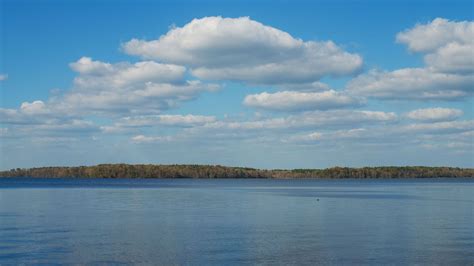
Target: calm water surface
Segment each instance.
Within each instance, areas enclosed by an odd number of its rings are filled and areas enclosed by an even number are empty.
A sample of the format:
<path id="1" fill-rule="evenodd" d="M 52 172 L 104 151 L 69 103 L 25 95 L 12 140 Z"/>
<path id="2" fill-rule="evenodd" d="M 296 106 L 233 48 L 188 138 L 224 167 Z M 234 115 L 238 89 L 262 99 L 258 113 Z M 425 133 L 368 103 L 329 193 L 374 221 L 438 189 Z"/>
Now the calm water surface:
<path id="1" fill-rule="evenodd" d="M 0 264 L 37 263 L 111 264 L 132 263 L 171 265 L 294 264 L 374 264 L 474 265 L 474 181 L 470 180 L 431 179 L 427 180 L 221 180 L 138 180 L 126 179 L 116 180 L 96 179 L 92 180 L 42 179 L 0 179 Z"/>

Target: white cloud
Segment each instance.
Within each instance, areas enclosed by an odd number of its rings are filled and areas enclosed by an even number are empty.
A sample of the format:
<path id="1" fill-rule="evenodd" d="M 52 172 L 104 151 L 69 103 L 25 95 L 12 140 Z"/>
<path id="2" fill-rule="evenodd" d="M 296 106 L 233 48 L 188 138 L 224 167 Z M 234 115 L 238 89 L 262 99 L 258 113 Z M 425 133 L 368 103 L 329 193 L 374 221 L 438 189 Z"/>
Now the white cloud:
<path id="1" fill-rule="evenodd" d="M 247 17 L 235 18 L 205 17 L 200 19 L 195 19 L 182 27 L 175 27 L 157 40 L 147 41 L 134 39 L 124 44 L 123 48 L 127 53 L 141 56 L 145 58 L 152 58 L 184 65 L 205 66 L 236 64 L 236 61 L 245 61 L 255 63 L 274 60 L 275 55 L 284 59 L 297 52 L 303 41 L 294 38 L 286 32 L 264 25 Z M 223 56 L 219 58 L 212 57 L 216 52 L 220 52 Z M 285 52 L 276 55 L 275 50 Z M 212 51 L 212 49 L 221 51 Z"/>
<path id="2" fill-rule="evenodd" d="M 102 133 L 113 134 L 131 133 L 133 128 L 124 127 L 115 125 L 103 125 L 105 126 L 100 126 L 100 130 Z"/>
<path id="3" fill-rule="evenodd" d="M 70 64 L 71 68 L 80 75 L 74 79 L 76 87 L 86 88 L 93 87 L 91 88 L 105 87 L 122 88 L 136 84 L 151 83 L 183 83 L 186 68 L 182 66 L 167 64 L 161 64 L 151 61 L 145 61 L 132 64 L 124 62 L 114 64 L 106 63 L 99 61 L 94 61 L 88 57 L 82 57 L 77 61 Z"/>
<path id="4" fill-rule="evenodd" d="M 37 100 L 39 101 L 34 101 L 30 103 L 28 102 L 23 102 L 20 107 L 20 108 L 23 113 L 30 114 L 42 114 L 50 112 L 47 110 L 45 105 L 43 101 L 41 101 Z"/>
<path id="5" fill-rule="evenodd" d="M 5 124 L 25 124 L 40 124 L 63 119 L 68 119 L 72 117 L 67 113 L 54 113 L 46 106 L 44 102 L 40 101 L 34 101 L 32 102 L 23 102 L 19 109 L 0 108 L 0 123 Z"/>
<path id="6" fill-rule="evenodd" d="M 55 145 L 62 145 L 74 143 L 79 143 L 80 139 L 75 137 L 52 137 L 47 136 L 43 137 L 35 137 L 31 138 L 31 142 L 35 145 L 44 145 L 48 146 Z"/>
<path id="7" fill-rule="evenodd" d="M 474 131 L 472 128 L 472 121 L 464 121 L 461 123 L 457 123 L 447 122 L 426 128 L 417 128 L 417 131 L 409 131 L 409 136 L 414 136 L 420 148 L 435 150 L 437 149 L 444 153 L 451 152 L 466 154 L 472 158 L 474 154 Z"/>
<path id="8" fill-rule="evenodd" d="M 31 121 L 31 118 L 17 110 L 14 109 L 0 108 L 0 123 L 3 124 L 22 124 Z"/>
<path id="9" fill-rule="evenodd" d="M 420 109 L 414 110 L 408 113 L 407 114 L 406 116 L 411 119 L 416 120 L 430 122 L 448 121 L 453 120 L 463 115 L 463 111 L 458 109 L 448 108 L 427 108 L 425 109 Z"/>
<path id="10" fill-rule="evenodd" d="M 474 120 L 464 120 L 462 121 L 452 121 L 444 122 L 428 123 L 412 124 L 401 127 L 400 130 L 402 132 L 414 133 L 435 134 L 447 134 L 464 132 L 468 132 L 474 130 Z"/>
<path id="11" fill-rule="evenodd" d="M 389 72 L 377 71 L 373 70 L 352 80 L 348 85 L 348 90 L 357 95 L 385 99 L 430 100 L 448 100 L 461 99 L 472 94 L 474 83 L 474 22 L 463 21 L 459 22 L 438 18 L 427 24 L 420 24 L 397 35 L 398 42 L 407 44 L 411 51 L 426 53 L 424 58 L 426 66 L 422 68 L 405 68 Z"/>
<path id="12" fill-rule="evenodd" d="M 367 135 L 369 131 L 364 128 L 353 128 L 355 129 L 344 130 L 340 130 L 325 132 L 314 132 L 306 134 L 290 136 L 288 139 L 283 139 L 284 142 L 313 142 L 330 141 L 347 140 L 363 138 Z"/>
<path id="13" fill-rule="evenodd" d="M 437 150 L 440 152 L 453 154 L 453 152 L 457 154 L 465 154 L 472 157 L 474 154 L 473 147 L 474 149 L 474 145 L 471 141 L 471 143 L 467 142 L 425 142 L 421 141 L 418 146 L 423 149 L 430 150 L 434 151 Z"/>
<path id="14" fill-rule="evenodd" d="M 149 114 L 158 113 L 171 108 L 176 108 L 181 102 L 190 100 L 195 98 L 201 93 L 205 91 L 215 91 L 219 87 L 214 85 L 204 84 L 198 81 L 188 81 L 183 84 L 178 85 L 162 83 L 152 83 L 136 84 L 135 86 L 119 89 L 106 88 L 102 89 L 85 91 L 81 90 L 73 90 L 67 93 L 63 97 L 52 101 L 56 105 L 58 109 L 69 110 L 80 113 L 99 113 L 108 114 L 116 116 L 122 114 Z"/>
<path id="15" fill-rule="evenodd" d="M 201 127 L 192 128 L 191 130 L 199 130 L 203 129 L 214 130 L 271 130 L 276 129 L 293 130 L 317 128 L 352 127 L 364 124 L 391 123 L 397 120 L 397 115 L 392 112 L 368 111 L 338 110 L 333 110 L 329 111 L 320 111 L 304 112 L 296 115 L 292 115 L 285 117 L 263 119 L 252 121 L 217 121 L 212 123 L 208 123 Z"/>
<path id="16" fill-rule="evenodd" d="M 96 125 L 84 118 L 114 118 L 129 115 L 133 116 L 159 113 L 165 110 L 179 106 L 181 102 L 193 99 L 205 91 L 214 91 L 220 87 L 213 84 L 205 84 L 197 80 L 185 80 L 185 67 L 151 62 L 139 62 L 134 64 L 123 62 L 114 64 L 93 60 L 87 57 L 83 57 L 69 65 L 77 74 L 73 88 L 62 93 L 52 95 L 47 101 L 38 100 L 30 102 L 23 102 L 18 109 L 0 108 L 0 124 L 9 124 L 9 135 L 19 138 L 48 137 L 48 136 L 63 137 L 86 135 L 102 130 L 103 132 L 119 131 L 123 129 L 115 124 L 111 126 L 106 124 Z M 214 121 L 215 117 L 193 116 L 180 116 L 164 115 L 158 117 L 157 125 L 163 125 L 181 127 L 192 126 Z M 128 122 L 139 123 L 138 118 Z"/>
<path id="17" fill-rule="evenodd" d="M 83 57 L 69 65 L 78 75 L 74 81 L 74 87 L 70 90 L 58 95 L 54 95 L 46 102 L 41 101 L 27 102 L 23 103 L 19 111 L 13 110 L 3 110 L 0 117 L 10 116 L 9 120 L 14 120 L 12 116 L 27 115 L 52 114 L 56 116 L 79 116 L 99 114 L 103 115 L 116 116 L 127 114 L 150 114 L 159 113 L 165 110 L 179 106 L 181 102 L 191 100 L 198 96 L 201 92 L 218 90 L 219 86 L 212 84 L 206 84 L 196 80 L 185 80 L 185 68 L 181 66 L 157 63 L 149 61 L 132 64 L 125 62 L 113 64 L 93 60 L 87 57 Z"/>
<path id="18" fill-rule="evenodd" d="M 411 148 L 415 146 L 432 149 L 450 149 L 456 151 L 461 151 L 468 150 L 472 155 L 474 125 L 474 121 L 469 120 L 465 121 L 457 121 L 400 125 L 391 124 L 387 125 L 375 124 L 366 128 L 354 128 L 333 130 L 326 128 L 322 128 L 312 132 L 291 134 L 287 137 L 283 137 L 281 140 L 286 143 L 323 145 L 328 147 L 332 147 L 336 146 L 343 147 L 347 145 L 361 145 L 365 147 L 368 145 L 374 145 L 378 146 L 388 144 L 394 145 L 398 147 L 409 147 Z M 471 150 L 466 149 L 471 148 Z"/>
<path id="19" fill-rule="evenodd" d="M 101 127 L 102 131 L 106 133 L 120 133 L 129 131 L 133 129 L 138 129 L 146 127 L 162 126 L 173 127 L 188 127 L 201 126 L 210 123 L 215 122 L 216 118 L 213 116 L 209 116 L 193 115 L 190 114 L 186 115 L 155 115 L 139 116 L 125 117 L 117 121 L 114 125 L 110 126 L 105 126 Z"/>
<path id="20" fill-rule="evenodd" d="M 269 110 L 286 111 L 318 110 L 323 110 L 341 108 L 361 106 L 364 101 L 360 99 L 350 96 L 345 93 L 332 90 L 321 92 L 310 92 L 288 91 L 282 91 L 274 93 L 269 93 L 265 92 L 246 96 L 243 103 L 248 106 Z"/>
<path id="21" fill-rule="evenodd" d="M 20 113 L 15 117 L 10 117 L 10 120 L 2 121 L 5 119 L 2 119 L 1 123 L 10 125 L 7 132 L 9 138 L 28 139 L 33 140 L 38 138 L 59 137 L 63 137 L 68 138 L 72 136 L 79 137 L 89 136 L 91 133 L 99 132 L 99 128 L 97 125 L 90 121 L 82 119 L 60 118 L 55 118 L 46 116 L 36 115 L 26 116 Z"/>
<path id="22" fill-rule="evenodd" d="M 305 83 L 316 81 L 322 77 L 329 75 L 336 76 L 352 74 L 360 69 L 362 65 L 362 59 L 359 55 L 346 52 L 331 41 L 319 42 L 296 39 L 287 33 L 278 29 L 264 25 L 247 17 L 233 18 L 211 17 L 205 17 L 200 19 L 195 19 L 182 27 L 173 28 L 169 32 L 158 39 L 149 41 L 133 39 L 123 45 L 124 51 L 130 54 L 148 58 L 158 59 L 163 62 L 191 66 L 193 75 L 203 79 L 220 80 L 234 80 L 262 84 L 295 83 Z"/>
<path id="23" fill-rule="evenodd" d="M 99 75 L 103 75 L 116 71 L 113 66 L 109 63 L 91 60 L 93 59 L 89 57 L 81 57 L 78 61 L 70 63 L 69 66 L 76 72 L 84 74 Z"/>
<path id="24" fill-rule="evenodd" d="M 172 137 L 168 136 L 150 136 L 138 135 L 131 138 L 132 142 L 139 144 L 144 143 L 167 142 L 172 141 L 173 139 Z"/>
<path id="25" fill-rule="evenodd" d="M 354 95 L 378 98 L 381 99 L 390 99 L 445 100 L 459 99 L 471 94 L 474 82 L 474 76 L 470 75 L 462 75 L 434 72 L 424 68 L 406 68 L 388 72 L 382 72 L 373 70 L 366 74 L 361 75 L 350 81 L 347 86 L 348 91 Z"/>
<path id="26" fill-rule="evenodd" d="M 438 18 L 426 24 L 419 24 L 412 28 L 398 34 L 397 39 L 398 42 L 407 44 L 410 50 L 416 52 L 423 52 L 428 54 L 425 57 L 425 61 L 428 67 L 435 71 L 448 73 L 469 74 L 474 72 L 474 22 L 470 21 L 463 21 L 459 22 Z"/>
<path id="27" fill-rule="evenodd" d="M 463 44 L 472 43 L 474 42 L 474 23 L 469 21 L 456 22 L 441 18 L 435 18 L 432 22 L 425 24 L 418 24 L 414 27 L 398 33 L 396 38 L 398 42 L 407 44 L 410 50 L 416 52 L 428 52 L 436 50 L 441 47 L 454 42 Z"/>
<path id="28" fill-rule="evenodd" d="M 72 69 L 79 73 L 75 80 L 75 87 L 58 100 L 52 100 L 58 109 L 75 109 L 79 112 L 86 110 L 90 112 L 99 112 L 116 114 L 131 113 L 158 113 L 164 110 L 175 107 L 181 102 L 195 98 L 200 92 L 216 90 L 217 86 L 202 83 L 198 81 L 186 81 L 184 76 L 186 71 L 184 67 L 176 65 L 162 64 L 150 61 L 139 62 L 134 64 L 124 62 L 113 64 L 95 61 L 85 56 L 76 62 L 70 64 Z"/>
<path id="29" fill-rule="evenodd" d="M 158 120 L 158 124 L 164 125 L 175 126 L 190 126 L 201 125 L 212 122 L 216 121 L 216 118 L 213 116 L 209 116 L 193 115 L 187 114 L 189 115 L 161 115 L 157 116 Z M 148 123 L 152 124 L 154 123 L 145 117 L 144 120 L 139 118 L 138 119 L 139 123 Z M 137 120 L 132 118 L 133 119 L 127 120 L 133 122 L 137 122 Z"/>
<path id="30" fill-rule="evenodd" d="M 296 141 L 294 140 L 298 141 L 302 140 L 303 141 L 312 141 L 319 140 L 323 139 L 324 135 L 322 133 L 316 132 L 314 132 L 309 134 L 301 136 L 295 136 L 290 140 Z"/>
<path id="31" fill-rule="evenodd" d="M 73 119 L 68 121 L 64 122 L 55 121 L 42 124 L 32 127 L 36 131 L 47 131 L 55 133 L 59 133 L 64 132 L 68 133 L 81 134 L 88 132 L 98 131 L 98 127 L 93 122 L 85 120 Z"/>
<path id="32" fill-rule="evenodd" d="M 3 81 L 8 79 L 8 75 L 6 74 L 0 74 L 0 81 Z"/>
<path id="33" fill-rule="evenodd" d="M 452 73 L 466 74 L 468 75 L 474 73 L 474 44 L 472 43 L 468 44 L 450 43 L 445 46 L 439 48 L 435 53 L 431 53 L 425 56 L 425 61 L 428 66 L 435 71 L 439 72 Z"/>

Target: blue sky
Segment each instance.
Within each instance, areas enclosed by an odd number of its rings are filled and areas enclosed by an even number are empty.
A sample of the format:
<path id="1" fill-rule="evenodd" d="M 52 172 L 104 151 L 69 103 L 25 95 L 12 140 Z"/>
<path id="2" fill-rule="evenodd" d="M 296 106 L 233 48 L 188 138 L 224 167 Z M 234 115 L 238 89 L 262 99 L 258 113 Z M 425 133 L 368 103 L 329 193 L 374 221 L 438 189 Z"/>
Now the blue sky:
<path id="1" fill-rule="evenodd" d="M 334 166 L 423 165 L 474 166 L 473 140 L 474 132 L 472 91 L 474 63 L 473 46 L 473 1 L 238 1 L 27 1 L 2 1 L 0 6 L 0 96 L 1 169 L 50 165 L 74 165 L 123 162 L 130 163 L 185 163 L 218 164 L 267 168 L 317 168 Z"/>

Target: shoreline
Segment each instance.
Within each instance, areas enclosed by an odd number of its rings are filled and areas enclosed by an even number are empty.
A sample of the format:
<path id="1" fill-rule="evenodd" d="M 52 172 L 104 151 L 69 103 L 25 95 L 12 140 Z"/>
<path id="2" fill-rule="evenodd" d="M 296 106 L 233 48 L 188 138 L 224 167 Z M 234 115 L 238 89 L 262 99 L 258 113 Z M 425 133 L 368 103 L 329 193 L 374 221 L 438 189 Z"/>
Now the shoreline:
<path id="1" fill-rule="evenodd" d="M 11 180 L 15 179 L 20 180 L 81 180 L 85 181 L 88 180 L 136 180 L 140 181 L 157 180 L 198 180 L 206 181 L 217 180 L 252 180 L 265 181 L 269 180 L 284 181 L 369 181 L 373 180 L 382 181 L 398 181 L 402 180 L 407 181 L 420 181 L 424 180 L 441 181 L 459 180 L 474 181 L 474 177 L 402 177 L 388 178 L 384 177 L 378 178 L 355 178 L 351 177 L 333 178 L 327 178 L 323 177 L 319 178 L 253 178 L 241 178 L 237 177 L 229 178 L 198 178 L 186 177 L 172 178 L 162 177 L 156 178 L 152 177 L 148 178 L 138 177 L 120 177 L 116 178 L 108 177 L 30 177 L 26 176 L 16 177 L 8 177 L 0 176 L 0 180 Z"/>
<path id="2" fill-rule="evenodd" d="M 278 179 L 395 179 L 454 178 L 474 178 L 474 168 L 440 167 L 412 166 L 392 166 L 370 167 L 353 168 L 345 167 L 336 167 L 321 169 L 293 169 L 289 170 L 279 169 L 261 169 L 242 167 L 233 167 L 217 165 L 166 165 L 144 164 L 101 164 L 93 166 L 57 167 L 18 168 L 5 171 L 0 171 L 0 177 L 7 178 L 21 177 L 36 178 L 68 178 L 75 179 L 79 178 L 92 179 L 102 178 L 111 179 L 117 178 L 164 179 Z"/>

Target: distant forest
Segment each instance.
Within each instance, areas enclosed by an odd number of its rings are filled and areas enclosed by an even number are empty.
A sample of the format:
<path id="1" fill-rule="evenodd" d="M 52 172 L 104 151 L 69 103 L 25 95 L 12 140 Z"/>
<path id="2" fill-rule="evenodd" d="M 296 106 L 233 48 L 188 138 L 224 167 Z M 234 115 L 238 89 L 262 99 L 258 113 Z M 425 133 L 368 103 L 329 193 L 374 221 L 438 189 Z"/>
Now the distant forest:
<path id="1" fill-rule="evenodd" d="M 323 169 L 304 169 L 282 170 L 278 169 L 270 170 L 236 167 L 229 167 L 217 165 L 145 165 L 141 164 L 137 165 L 121 164 L 102 164 L 95 166 L 63 167 L 47 167 L 24 169 L 18 168 L 0 172 L 0 177 L 22 177 L 45 178 L 200 178 L 204 179 L 221 178 L 270 178 L 274 179 L 319 178 L 333 179 L 350 178 L 356 178 L 360 179 L 373 178 L 454 178 L 459 177 L 470 178 L 474 178 L 474 169 L 470 168 L 436 167 L 423 167 L 419 166 L 401 167 L 372 167 L 356 168 L 338 167 Z"/>

